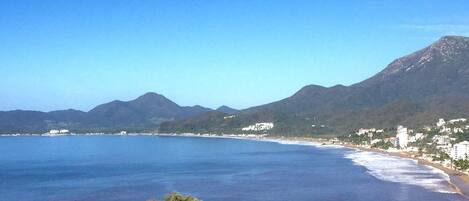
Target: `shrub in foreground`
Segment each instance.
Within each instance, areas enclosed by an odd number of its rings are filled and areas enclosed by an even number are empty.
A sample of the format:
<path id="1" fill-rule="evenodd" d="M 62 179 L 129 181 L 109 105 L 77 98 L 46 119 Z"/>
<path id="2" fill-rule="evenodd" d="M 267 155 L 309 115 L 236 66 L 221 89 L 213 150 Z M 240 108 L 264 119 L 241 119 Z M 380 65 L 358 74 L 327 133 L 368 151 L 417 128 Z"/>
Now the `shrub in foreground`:
<path id="1" fill-rule="evenodd" d="M 183 195 L 177 192 L 174 192 L 170 194 L 166 196 L 165 195 L 164 201 L 202 201 L 196 198 L 189 195 Z M 149 199 L 151 200 L 146 200 L 149 201 L 159 201 L 155 199 Z"/>

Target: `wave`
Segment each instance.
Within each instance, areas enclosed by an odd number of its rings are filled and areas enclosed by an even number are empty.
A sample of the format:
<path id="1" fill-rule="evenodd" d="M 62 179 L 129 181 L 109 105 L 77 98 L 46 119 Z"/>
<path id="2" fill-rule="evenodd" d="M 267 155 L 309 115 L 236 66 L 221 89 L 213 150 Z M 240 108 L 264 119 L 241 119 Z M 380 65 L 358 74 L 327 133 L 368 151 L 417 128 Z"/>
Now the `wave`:
<path id="1" fill-rule="evenodd" d="M 308 146 L 312 146 L 316 148 L 333 149 L 343 149 L 344 147 L 339 145 L 321 144 L 323 143 L 307 141 L 297 140 L 291 140 L 273 139 L 262 139 L 259 141 L 274 142 L 279 144 L 288 145 L 297 145 Z"/>
<path id="2" fill-rule="evenodd" d="M 378 153 L 362 151 L 350 151 L 345 154 L 345 158 L 352 160 L 357 165 L 363 166 L 368 169 L 368 173 L 378 179 L 386 181 L 395 182 L 418 186 L 435 192 L 446 193 L 456 193 L 450 186 L 449 183 L 450 179 L 448 175 L 441 170 L 433 167 L 419 164 L 416 160 L 402 158 Z"/>

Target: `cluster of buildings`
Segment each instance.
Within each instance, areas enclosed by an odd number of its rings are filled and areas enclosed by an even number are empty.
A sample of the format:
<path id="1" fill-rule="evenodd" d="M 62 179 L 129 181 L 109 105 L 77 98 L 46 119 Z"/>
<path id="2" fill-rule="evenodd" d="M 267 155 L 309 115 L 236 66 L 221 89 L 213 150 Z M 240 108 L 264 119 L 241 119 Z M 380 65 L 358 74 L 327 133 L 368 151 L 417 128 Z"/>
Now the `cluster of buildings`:
<path id="1" fill-rule="evenodd" d="M 381 133 L 385 131 L 381 129 L 372 128 L 366 129 L 368 128 L 361 128 L 357 131 L 357 135 L 361 136 L 362 135 L 376 133 Z"/>
<path id="2" fill-rule="evenodd" d="M 54 129 L 52 130 L 50 130 L 47 134 L 55 135 L 62 134 L 69 134 L 70 132 L 70 131 L 66 129 L 62 129 L 58 130 Z"/>
<path id="3" fill-rule="evenodd" d="M 469 159 L 469 141 L 464 141 L 456 143 L 458 138 L 457 135 L 465 132 L 469 129 L 469 125 L 466 125 L 467 119 L 462 118 L 445 121 L 444 119 L 440 119 L 436 122 L 436 126 L 430 127 L 425 127 L 422 132 L 416 132 L 403 126 L 398 126 L 394 136 L 389 136 L 381 138 L 373 138 L 377 133 L 381 133 L 384 131 L 374 128 L 360 128 L 355 134 L 359 136 L 368 136 L 369 141 L 362 143 L 368 146 L 372 146 L 380 142 L 389 143 L 393 145 L 391 149 L 407 151 L 416 151 L 421 150 L 425 151 L 425 145 L 437 147 L 436 149 L 448 155 L 452 160 Z M 420 143 L 426 138 L 429 138 L 424 143 Z M 430 135 L 427 133 L 434 132 Z"/>
<path id="4" fill-rule="evenodd" d="M 415 136 L 410 136 L 409 133 L 413 131 L 401 125 L 397 127 L 397 128 L 395 137 L 379 138 L 372 138 L 377 134 L 382 133 L 385 131 L 383 129 L 369 128 L 361 128 L 355 133 L 359 136 L 361 136 L 365 135 L 370 138 L 370 140 L 369 144 L 372 145 L 376 144 L 380 142 L 390 143 L 395 147 L 401 149 L 407 149 L 410 142 L 415 142 L 416 138 Z"/>
<path id="5" fill-rule="evenodd" d="M 263 123 L 256 123 L 252 125 L 250 125 L 241 129 L 243 131 L 263 131 L 270 130 L 274 127 L 274 123 L 270 122 L 265 122 Z"/>

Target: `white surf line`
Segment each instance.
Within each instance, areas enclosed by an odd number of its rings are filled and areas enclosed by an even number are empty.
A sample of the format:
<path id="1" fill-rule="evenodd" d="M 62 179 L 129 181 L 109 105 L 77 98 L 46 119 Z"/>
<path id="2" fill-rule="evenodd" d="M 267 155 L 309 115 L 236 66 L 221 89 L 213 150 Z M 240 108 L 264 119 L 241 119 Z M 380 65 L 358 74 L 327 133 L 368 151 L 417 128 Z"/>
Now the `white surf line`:
<path id="1" fill-rule="evenodd" d="M 457 193 L 450 186 L 450 176 L 441 170 L 430 166 L 418 164 L 418 161 L 410 159 L 387 155 L 386 154 L 357 150 L 346 152 L 345 157 L 353 161 L 357 165 L 364 166 L 369 174 L 380 180 L 401 183 L 411 185 L 420 186 L 431 191 L 443 193 Z"/>

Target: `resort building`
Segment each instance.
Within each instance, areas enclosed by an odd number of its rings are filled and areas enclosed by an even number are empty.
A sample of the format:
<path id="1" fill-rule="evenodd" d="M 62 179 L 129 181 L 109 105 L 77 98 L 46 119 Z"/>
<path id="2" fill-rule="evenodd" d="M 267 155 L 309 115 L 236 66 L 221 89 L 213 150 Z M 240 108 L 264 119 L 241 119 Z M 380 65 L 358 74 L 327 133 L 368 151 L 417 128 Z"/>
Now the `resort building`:
<path id="1" fill-rule="evenodd" d="M 227 119 L 231 119 L 237 117 L 235 115 L 232 115 L 228 116 L 224 116 L 225 121 Z"/>
<path id="2" fill-rule="evenodd" d="M 402 126 L 398 126 L 397 130 L 396 141 L 396 146 L 402 149 L 406 148 L 408 144 L 409 140 L 409 137 L 407 128 Z"/>
<path id="3" fill-rule="evenodd" d="M 368 133 L 372 133 L 376 132 L 376 129 L 374 128 L 367 129 L 363 128 L 360 128 L 356 134 L 360 136 Z"/>
<path id="4" fill-rule="evenodd" d="M 469 143 L 468 141 L 464 141 L 459 143 L 458 143 L 454 145 L 451 151 L 451 157 L 456 160 L 463 159 L 468 159 L 469 149 Z"/>
<path id="5" fill-rule="evenodd" d="M 448 153 L 450 152 L 452 147 L 451 145 L 451 141 L 452 139 L 447 135 L 435 135 L 432 139 L 435 144 L 436 142 L 436 147 Z"/>
<path id="6" fill-rule="evenodd" d="M 445 135 L 436 135 L 432 137 L 433 142 L 434 142 L 438 145 L 443 145 L 450 144 L 451 140 L 449 136 Z"/>
<path id="7" fill-rule="evenodd" d="M 274 126 L 275 125 L 271 122 L 266 122 L 268 123 L 257 123 L 253 125 L 251 125 L 247 127 L 242 128 L 241 130 L 244 131 L 258 131 L 269 130 L 273 128 Z"/>

